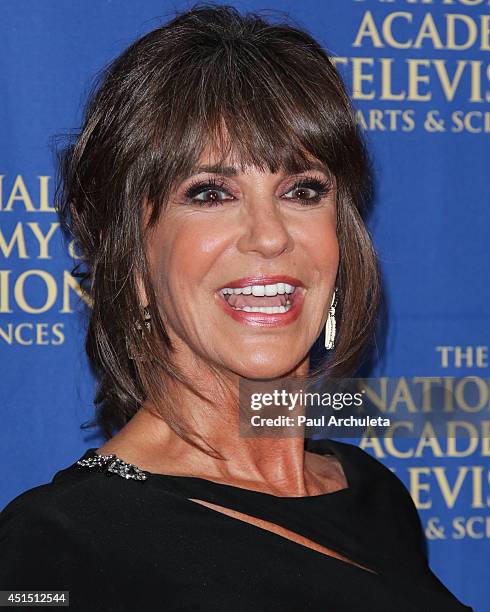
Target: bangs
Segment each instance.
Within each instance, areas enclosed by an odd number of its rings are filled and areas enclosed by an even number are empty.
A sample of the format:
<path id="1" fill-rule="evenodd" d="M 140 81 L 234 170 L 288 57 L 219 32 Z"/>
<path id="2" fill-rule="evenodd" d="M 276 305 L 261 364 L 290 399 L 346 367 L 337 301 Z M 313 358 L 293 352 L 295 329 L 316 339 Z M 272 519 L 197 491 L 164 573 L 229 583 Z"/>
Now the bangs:
<path id="1" fill-rule="evenodd" d="M 355 122 L 343 88 L 337 85 L 338 76 L 327 57 L 320 55 L 318 50 L 298 50 L 297 46 L 284 50 L 284 39 L 280 50 L 274 52 L 274 39 L 269 39 L 262 46 L 255 41 L 239 40 L 226 41 L 221 38 L 212 44 L 204 39 L 193 53 L 186 54 L 187 62 L 180 65 L 178 77 L 160 89 L 160 108 L 170 109 L 161 120 L 156 145 L 159 150 L 159 158 L 166 161 L 161 166 L 171 167 L 171 174 L 152 199 L 161 202 L 168 199 L 169 186 L 193 174 L 203 153 L 208 152 L 213 164 L 231 163 L 243 171 L 252 165 L 262 171 L 297 173 L 308 170 L 315 161 L 320 163 L 325 172 L 333 174 L 339 184 L 355 185 L 362 169 L 353 164 L 353 148 L 358 141 Z"/>

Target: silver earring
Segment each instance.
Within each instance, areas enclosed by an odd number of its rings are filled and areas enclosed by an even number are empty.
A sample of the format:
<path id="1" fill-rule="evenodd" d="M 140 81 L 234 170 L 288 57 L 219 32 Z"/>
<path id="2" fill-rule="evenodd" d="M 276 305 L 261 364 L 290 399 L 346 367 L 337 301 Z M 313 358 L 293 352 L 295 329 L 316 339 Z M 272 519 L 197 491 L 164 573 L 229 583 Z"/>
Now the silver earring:
<path id="1" fill-rule="evenodd" d="M 144 307 L 143 312 L 144 325 L 146 326 L 149 331 L 151 331 L 151 325 L 150 323 L 151 319 L 151 315 L 148 307 Z M 137 329 L 142 330 L 142 328 L 141 324 L 137 321 L 135 323 Z"/>
<path id="2" fill-rule="evenodd" d="M 143 308 L 143 319 L 145 327 L 147 328 L 150 333 L 151 329 L 151 315 L 148 307 Z M 136 360 L 143 361 L 144 359 L 139 356 L 134 354 L 127 337 L 126 338 L 126 346 L 128 355 L 131 360 Z M 135 321 L 135 327 L 142 332 L 143 328 L 139 321 Z"/>
<path id="3" fill-rule="evenodd" d="M 336 329 L 335 308 L 337 304 L 337 288 L 335 288 L 325 328 L 325 347 L 328 351 L 334 348 L 334 342 L 336 333 Z"/>

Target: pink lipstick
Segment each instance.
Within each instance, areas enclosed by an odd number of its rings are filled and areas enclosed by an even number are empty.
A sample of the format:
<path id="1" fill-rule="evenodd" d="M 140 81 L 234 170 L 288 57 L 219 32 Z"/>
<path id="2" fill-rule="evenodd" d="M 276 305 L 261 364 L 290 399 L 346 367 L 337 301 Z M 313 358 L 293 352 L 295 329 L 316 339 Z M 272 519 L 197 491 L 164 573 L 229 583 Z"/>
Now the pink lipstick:
<path id="1" fill-rule="evenodd" d="M 306 290 L 303 284 L 299 279 L 286 275 L 255 275 L 230 281 L 220 289 L 216 293 L 220 307 L 231 317 L 235 320 L 242 323 L 256 326 L 275 327 L 284 326 L 293 322 L 300 315 Z"/>

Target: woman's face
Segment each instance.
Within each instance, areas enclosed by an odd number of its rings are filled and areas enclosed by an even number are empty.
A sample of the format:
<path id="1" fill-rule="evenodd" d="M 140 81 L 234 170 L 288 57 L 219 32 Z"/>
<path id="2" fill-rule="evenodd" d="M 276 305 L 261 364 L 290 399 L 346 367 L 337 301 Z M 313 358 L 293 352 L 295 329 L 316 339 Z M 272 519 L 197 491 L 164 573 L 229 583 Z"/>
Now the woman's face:
<path id="1" fill-rule="evenodd" d="M 235 167 L 213 167 L 213 154 L 203 154 L 194 174 L 175 186 L 168 206 L 148 240 L 147 249 L 151 275 L 160 308 L 171 339 L 177 347 L 179 360 L 186 357 L 194 364 L 196 356 L 247 378 L 271 378 L 288 374 L 303 362 L 325 323 L 332 297 L 339 260 L 339 250 L 336 232 L 336 201 L 335 182 L 319 165 L 299 174 L 269 173 L 249 166 L 243 174 Z"/>

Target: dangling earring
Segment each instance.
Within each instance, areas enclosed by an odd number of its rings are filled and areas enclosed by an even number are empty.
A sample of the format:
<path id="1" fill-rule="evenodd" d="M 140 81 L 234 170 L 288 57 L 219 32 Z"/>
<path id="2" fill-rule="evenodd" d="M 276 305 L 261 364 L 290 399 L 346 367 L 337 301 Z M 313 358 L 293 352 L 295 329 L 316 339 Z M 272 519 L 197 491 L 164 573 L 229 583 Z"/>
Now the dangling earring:
<path id="1" fill-rule="evenodd" d="M 147 328 L 150 333 L 151 329 L 151 315 L 148 307 L 144 307 L 143 312 L 143 318 L 145 327 Z M 136 356 L 133 352 L 128 339 L 126 335 L 126 346 L 129 358 L 132 360 L 138 360 L 142 361 L 143 360 L 140 356 Z M 143 330 L 142 326 L 139 321 L 135 321 L 135 327 L 140 330 L 143 337 Z"/>
<path id="2" fill-rule="evenodd" d="M 334 348 L 334 342 L 336 333 L 336 329 L 335 308 L 337 304 L 337 288 L 335 288 L 325 328 L 325 347 L 328 351 Z"/>
<path id="3" fill-rule="evenodd" d="M 151 317 L 150 312 L 148 307 L 144 307 L 143 312 L 144 325 L 147 327 L 148 331 L 151 331 L 151 323 L 150 325 Z M 142 330 L 142 328 L 141 324 L 137 321 L 135 322 L 137 329 Z"/>

